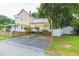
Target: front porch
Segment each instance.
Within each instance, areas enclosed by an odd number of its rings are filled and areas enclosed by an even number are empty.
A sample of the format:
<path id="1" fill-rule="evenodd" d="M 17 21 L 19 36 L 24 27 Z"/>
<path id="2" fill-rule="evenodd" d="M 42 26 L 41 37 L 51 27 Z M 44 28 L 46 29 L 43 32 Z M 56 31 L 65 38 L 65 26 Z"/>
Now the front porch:
<path id="1" fill-rule="evenodd" d="M 45 33 L 49 34 L 45 36 L 49 36 L 50 35 L 51 37 L 51 33 L 50 28 L 47 23 L 43 23 L 39 24 L 40 23 L 36 24 L 37 23 L 33 24 L 29 25 L 31 26 L 27 25 L 28 26 L 17 24 L 19 25 L 14 24 L 6 25 L 5 28 L 6 29 L 8 30 L 3 31 L 5 32 L 9 32 L 12 37 L 16 37 L 30 35 L 28 34 L 38 33 L 42 35 L 46 34 Z M 8 27 L 9 29 L 7 29 Z"/>

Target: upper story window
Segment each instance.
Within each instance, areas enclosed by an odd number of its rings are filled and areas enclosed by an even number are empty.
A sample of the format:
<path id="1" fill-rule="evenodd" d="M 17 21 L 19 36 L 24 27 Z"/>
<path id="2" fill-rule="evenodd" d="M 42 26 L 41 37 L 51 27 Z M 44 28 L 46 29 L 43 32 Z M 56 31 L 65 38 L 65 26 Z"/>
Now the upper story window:
<path id="1" fill-rule="evenodd" d="M 23 20 L 23 17 L 21 17 L 21 20 Z"/>

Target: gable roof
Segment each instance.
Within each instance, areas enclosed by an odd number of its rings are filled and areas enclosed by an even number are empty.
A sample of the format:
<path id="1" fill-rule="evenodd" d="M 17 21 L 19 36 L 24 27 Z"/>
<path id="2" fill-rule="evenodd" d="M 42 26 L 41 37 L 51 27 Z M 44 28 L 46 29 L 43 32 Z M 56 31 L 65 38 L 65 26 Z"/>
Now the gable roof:
<path id="1" fill-rule="evenodd" d="M 16 15 L 20 15 L 23 11 L 24 12 L 30 16 L 32 17 L 32 15 L 31 15 L 23 9 Z"/>
<path id="2" fill-rule="evenodd" d="M 20 15 L 23 11 L 24 12 L 30 16 L 32 17 L 32 21 L 31 22 L 32 24 L 39 23 L 48 23 L 49 22 L 47 18 L 36 18 L 31 15 L 23 9 L 16 15 Z"/>

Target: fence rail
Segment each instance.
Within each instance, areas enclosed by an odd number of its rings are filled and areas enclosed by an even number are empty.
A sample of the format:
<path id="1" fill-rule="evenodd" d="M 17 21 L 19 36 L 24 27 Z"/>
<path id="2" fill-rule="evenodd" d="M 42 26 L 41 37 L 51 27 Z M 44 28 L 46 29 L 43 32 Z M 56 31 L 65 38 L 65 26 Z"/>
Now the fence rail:
<path id="1" fill-rule="evenodd" d="M 0 32 L 0 36 L 6 36 L 4 35 L 10 36 L 13 34 L 10 32 Z"/>
<path id="2" fill-rule="evenodd" d="M 0 32 L 0 36 L 9 36 L 13 37 L 24 36 L 28 34 L 25 32 Z"/>

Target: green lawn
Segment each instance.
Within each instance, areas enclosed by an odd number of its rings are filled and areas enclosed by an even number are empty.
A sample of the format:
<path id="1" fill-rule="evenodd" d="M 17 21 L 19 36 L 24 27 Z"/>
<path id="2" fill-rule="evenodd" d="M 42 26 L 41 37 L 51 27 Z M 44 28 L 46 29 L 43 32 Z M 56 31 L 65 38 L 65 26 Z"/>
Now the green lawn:
<path id="1" fill-rule="evenodd" d="M 10 36 L 0 36 L 0 40 L 5 40 L 11 38 Z"/>
<path id="2" fill-rule="evenodd" d="M 71 56 L 79 55 L 79 35 L 64 35 L 64 38 L 63 39 L 59 38 L 53 38 L 52 41 L 51 48 L 47 49 L 47 52 L 48 50 L 50 54 L 55 55 L 68 55 L 66 56 L 73 55 Z"/>

